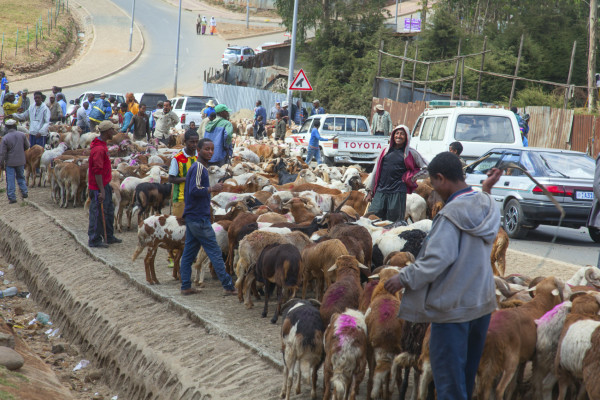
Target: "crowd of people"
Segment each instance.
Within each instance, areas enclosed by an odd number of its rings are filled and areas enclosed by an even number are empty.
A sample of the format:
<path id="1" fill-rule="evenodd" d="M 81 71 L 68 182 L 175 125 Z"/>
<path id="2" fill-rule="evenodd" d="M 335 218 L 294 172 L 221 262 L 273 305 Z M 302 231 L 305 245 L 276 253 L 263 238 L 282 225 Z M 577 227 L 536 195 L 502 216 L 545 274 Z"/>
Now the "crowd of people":
<path id="1" fill-rule="evenodd" d="M 209 29 L 210 35 L 214 35 L 217 31 L 216 29 L 217 25 L 216 20 L 214 16 L 211 17 L 210 21 L 208 21 L 206 17 L 199 14 L 198 15 L 196 22 L 196 29 L 197 35 L 204 35 L 206 32 L 207 26 L 211 27 Z"/>

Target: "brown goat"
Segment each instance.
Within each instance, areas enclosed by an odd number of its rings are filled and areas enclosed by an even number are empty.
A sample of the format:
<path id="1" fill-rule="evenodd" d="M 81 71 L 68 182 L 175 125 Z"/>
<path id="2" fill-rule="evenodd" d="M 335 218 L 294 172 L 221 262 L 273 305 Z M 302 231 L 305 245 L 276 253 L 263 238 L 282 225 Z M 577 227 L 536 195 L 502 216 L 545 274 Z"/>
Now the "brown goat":
<path id="1" fill-rule="evenodd" d="M 338 257 L 349 254 L 346 248 L 342 242 L 336 239 L 332 239 L 326 241 L 308 245 L 302 252 L 302 259 L 304 267 L 302 285 L 302 298 L 305 299 L 309 281 L 315 280 L 316 284 L 316 299 L 320 301 L 322 300 L 324 290 L 331 284 L 331 278 L 327 272 L 330 267 L 335 264 Z"/>
<path id="2" fill-rule="evenodd" d="M 504 394 L 515 375 L 520 376 L 526 362 L 531 360 L 536 348 L 537 334 L 535 321 L 565 299 L 565 293 L 570 294 L 569 290 L 562 281 L 554 277 L 549 277 L 544 279 L 535 286 L 535 297 L 529 302 L 519 307 L 499 310 L 493 313 L 490 322 L 482 356 L 478 371 L 478 400 L 488 400 L 494 383 L 497 376 L 502 375 L 495 389 L 495 399 L 504 399 Z"/>
<path id="3" fill-rule="evenodd" d="M 493 244 L 491 255 L 491 264 L 494 275 L 499 276 L 504 276 L 506 267 L 506 252 L 508 248 L 509 244 L 509 238 L 506 232 L 502 226 L 500 226 L 496 237 Z"/>

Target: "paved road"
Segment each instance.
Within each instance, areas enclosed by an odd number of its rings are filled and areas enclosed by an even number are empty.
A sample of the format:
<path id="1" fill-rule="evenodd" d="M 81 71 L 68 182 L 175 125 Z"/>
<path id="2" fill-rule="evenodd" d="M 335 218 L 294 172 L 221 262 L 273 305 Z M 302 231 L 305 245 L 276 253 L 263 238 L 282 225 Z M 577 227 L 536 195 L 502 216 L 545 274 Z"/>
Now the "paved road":
<path id="1" fill-rule="evenodd" d="M 579 265 L 596 265 L 600 249 L 600 245 L 593 242 L 590 238 L 585 228 L 578 229 L 562 228 L 558 228 L 558 234 L 556 242 L 553 245 L 552 240 L 557 230 L 557 227 L 545 226 L 541 226 L 534 230 L 530 231 L 526 239 L 522 240 L 511 239 L 510 248 L 536 255 L 543 256 L 547 254 L 549 258 Z"/>
<path id="2" fill-rule="evenodd" d="M 176 7 L 159 0 L 149 0 L 136 3 L 135 18 L 145 37 L 146 47 L 140 59 L 129 68 L 108 78 L 86 85 L 65 90 L 67 98 L 73 98 L 87 90 L 102 90 L 108 92 L 162 92 L 171 97 L 173 93 L 174 79 L 174 66 L 178 11 Z M 211 67 L 220 67 L 220 62 L 223 51 L 228 44 L 218 36 L 197 36 L 195 32 L 196 14 L 183 9 L 180 42 L 178 92 L 185 94 L 202 94 L 199 90 L 203 77 L 203 71 Z M 235 41 L 235 43 L 255 47 L 267 41 L 284 41 L 283 32 Z M 113 0 L 113 2 L 131 14 L 131 0 Z M 128 37 L 124 37 L 121 44 L 128 47 Z"/>

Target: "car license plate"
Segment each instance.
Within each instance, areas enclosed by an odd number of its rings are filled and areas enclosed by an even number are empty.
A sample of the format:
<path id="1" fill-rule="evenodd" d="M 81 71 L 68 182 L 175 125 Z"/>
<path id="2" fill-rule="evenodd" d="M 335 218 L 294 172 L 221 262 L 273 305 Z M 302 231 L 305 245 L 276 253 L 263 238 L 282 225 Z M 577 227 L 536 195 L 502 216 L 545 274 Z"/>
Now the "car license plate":
<path id="1" fill-rule="evenodd" d="M 594 195 L 592 191 L 576 191 L 575 194 L 575 199 L 578 200 L 592 200 L 594 199 Z"/>
<path id="2" fill-rule="evenodd" d="M 354 158 L 363 158 L 361 159 L 368 158 L 374 158 L 374 156 L 373 154 L 365 153 L 350 153 L 350 156 Z"/>

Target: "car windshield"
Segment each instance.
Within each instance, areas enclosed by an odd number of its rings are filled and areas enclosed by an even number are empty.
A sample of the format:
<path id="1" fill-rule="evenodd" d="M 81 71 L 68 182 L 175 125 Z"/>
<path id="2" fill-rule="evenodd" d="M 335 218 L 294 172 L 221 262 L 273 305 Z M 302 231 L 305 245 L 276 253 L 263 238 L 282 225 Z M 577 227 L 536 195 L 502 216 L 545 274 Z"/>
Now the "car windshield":
<path id="1" fill-rule="evenodd" d="M 299 133 L 306 133 L 308 132 L 311 125 L 313 121 L 313 119 L 308 119 L 308 120 L 304 122 L 304 123 L 298 132 Z"/>
<path id="2" fill-rule="evenodd" d="M 140 105 L 142 103 L 149 107 L 155 106 L 159 101 L 163 101 L 167 100 L 167 99 L 166 95 L 162 94 L 145 94 L 141 97 L 140 101 Z"/>
<path id="3" fill-rule="evenodd" d="M 459 141 L 487 142 L 504 143 L 513 143 L 515 139 L 511 121 L 508 117 L 483 115 L 459 115 L 457 119 L 455 134 L 455 139 Z"/>
<path id="4" fill-rule="evenodd" d="M 206 105 L 206 101 L 204 99 L 194 98 L 188 98 L 185 108 L 186 111 L 194 111 L 201 112 L 202 110 Z"/>
<path id="5" fill-rule="evenodd" d="M 552 152 L 536 152 L 536 154 L 549 176 L 586 179 L 594 179 L 595 165 L 594 160 L 585 154 Z"/>
<path id="6" fill-rule="evenodd" d="M 231 54 L 240 55 L 241 53 L 241 49 L 228 48 L 225 50 L 225 54 Z"/>

